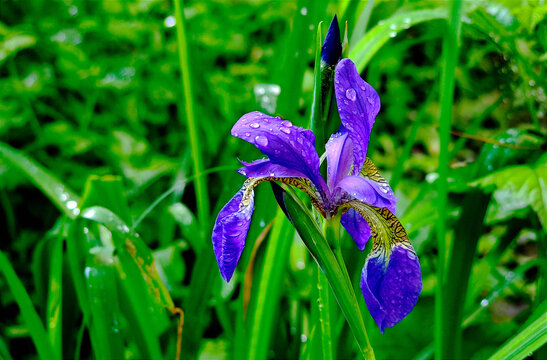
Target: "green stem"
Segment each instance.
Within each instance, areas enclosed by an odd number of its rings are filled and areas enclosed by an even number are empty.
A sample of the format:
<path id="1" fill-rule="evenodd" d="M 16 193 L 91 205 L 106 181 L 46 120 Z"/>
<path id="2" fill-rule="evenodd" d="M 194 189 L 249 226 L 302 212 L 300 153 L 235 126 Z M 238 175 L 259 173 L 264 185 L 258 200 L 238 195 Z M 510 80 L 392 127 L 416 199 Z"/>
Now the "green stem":
<path id="1" fill-rule="evenodd" d="M 189 58 L 189 52 L 182 9 L 182 0 L 174 0 L 179 60 L 183 93 L 183 101 L 185 105 L 185 111 L 188 134 L 192 155 L 194 170 L 196 178 L 195 182 L 198 219 L 203 229 L 208 229 L 209 207 L 209 198 L 206 184 L 206 180 L 202 172 L 203 166 L 202 162 L 201 149 L 194 109 L 194 98 L 193 94 Z"/>
<path id="2" fill-rule="evenodd" d="M 443 69 L 441 77 L 441 84 L 440 101 L 441 105 L 440 118 L 440 149 L 438 175 L 438 197 L 437 201 L 438 217 L 436 230 L 438 247 L 437 283 L 435 301 L 435 352 L 437 360 L 446 358 L 446 341 L 449 334 L 443 334 L 445 320 L 448 315 L 444 307 L 443 291 L 446 253 L 446 214 L 448 190 L 448 176 L 450 132 L 455 82 L 455 70 L 458 60 L 458 42 L 461 20 L 461 0 L 454 0 L 452 6 L 448 23 L 448 27 L 443 40 Z"/>

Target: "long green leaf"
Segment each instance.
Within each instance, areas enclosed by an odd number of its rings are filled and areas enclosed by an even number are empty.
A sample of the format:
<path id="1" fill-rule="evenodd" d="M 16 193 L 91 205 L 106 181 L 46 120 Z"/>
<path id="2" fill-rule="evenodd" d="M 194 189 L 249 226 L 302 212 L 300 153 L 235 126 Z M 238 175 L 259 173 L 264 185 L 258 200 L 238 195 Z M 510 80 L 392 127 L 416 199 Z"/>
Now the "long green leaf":
<path id="1" fill-rule="evenodd" d="M 440 87 L 440 100 L 441 106 L 439 124 L 440 147 L 438 171 L 439 177 L 437 181 L 438 196 L 437 201 L 438 216 L 436 230 L 438 250 L 437 279 L 437 284 L 435 296 L 435 353 L 437 358 L 443 359 L 453 355 L 449 353 L 447 344 L 451 341 L 450 337 L 454 335 L 447 332 L 449 324 L 447 320 L 452 315 L 451 310 L 445 306 L 445 291 L 444 287 L 445 281 L 446 241 L 446 220 L 448 196 L 448 175 L 450 134 L 452 118 L 452 108 L 454 100 L 455 78 L 455 73 L 459 52 L 458 45 L 461 21 L 461 1 L 456 0 L 451 3 L 450 17 L 443 41 L 443 63 Z"/>
<path id="2" fill-rule="evenodd" d="M 385 21 L 380 23 L 373 28 L 350 49 L 350 57 L 356 65 L 358 71 L 362 72 L 369 62 L 382 46 L 391 38 L 395 37 L 398 33 L 407 29 L 410 27 L 423 22 L 439 19 L 443 19 L 447 17 L 447 11 L 443 8 L 433 9 L 420 10 L 394 15 Z"/>
<path id="3" fill-rule="evenodd" d="M 179 63 L 182 79 L 183 97 L 182 101 L 185 107 L 185 114 L 188 136 L 188 140 L 190 144 L 194 169 L 196 176 L 195 184 L 196 188 L 196 197 L 198 218 L 205 230 L 208 226 L 209 212 L 209 199 L 205 175 L 202 173 L 203 169 L 201 143 L 198 126 L 195 115 L 194 104 L 194 97 L 190 63 L 191 54 L 189 45 L 187 39 L 187 33 L 183 11 L 183 0 L 174 0 L 177 37 L 179 57 Z"/>
<path id="4" fill-rule="evenodd" d="M 7 160 L 10 164 L 22 173 L 30 181 L 36 186 L 43 191 L 64 214 L 71 218 L 75 218 L 79 212 L 78 205 L 79 199 L 77 195 L 47 170 L 26 155 L 4 143 L 0 143 L 0 156 Z"/>
<path id="5" fill-rule="evenodd" d="M 56 359 L 60 357 L 55 356 L 55 352 L 48 340 L 49 338 L 37 312 L 33 305 L 31 300 L 21 281 L 18 277 L 5 254 L 0 251 L 0 271 L 5 278 L 8 286 L 14 297 L 21 311 L 21 314 L 28 328 L 31 337 L 41 359 Z"/>
<path id="6" fill-rule="evenodd" d="M 539 317 L 533 322 L 508 341 L 495 353 L 488 360 L 520 360 L 532 354 L 536 350 L 547 343 L 547 321 L 546 316 L 547 308 L 544 307 L 543 314 L 540 313 Z"/>
<path id="7" fill-rule="evenodd" d="M 374 353 L 370 344 L 364 323 L 356 296 L 347 273 L 342 270 L 329 246 L 327 241 L 317 226 L 312 216 L 296 197 L 288 194 L 284 196 L 284 203 L 293 224 L 296 228 L 300 236 L 326 276 L 344 315 L 354 335 L 362 355 L 366 359 L 374 359 Z"/>

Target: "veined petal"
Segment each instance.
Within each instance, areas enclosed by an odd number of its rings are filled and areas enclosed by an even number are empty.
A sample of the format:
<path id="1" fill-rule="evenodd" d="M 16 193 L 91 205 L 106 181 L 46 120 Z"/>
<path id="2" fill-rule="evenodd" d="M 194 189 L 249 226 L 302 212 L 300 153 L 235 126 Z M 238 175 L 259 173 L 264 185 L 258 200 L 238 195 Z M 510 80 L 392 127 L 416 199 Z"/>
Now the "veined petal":
<path id="1" fill-rule="evenodd" d="M 353 149 L 353 143 L 346 131 L 343 130 L 332 135 L 326 145 L 327 163 L 327 183 L 329 188 L 332 192 L 340 181 L 349 174 L 353 161 L 352 151 Z"/>
<path id="2" fill-rule="evenodd" d="M 376 207 L 389 209 L 391 212 L 395 212 L 396 200 L 390 188 L 372 180 L 358 176 L 347 176 L 339 182 L 338 187 L 346 191 L 350 195 L 362 202 Z"/>
<path id="3" fill-rule="evenodd" d="M 307 178 L 302 172 L 296 170 L 290 169 L 284 166 L 274 163 L 268 159 L 261 159 L 249 163 L 241 161 L 244 167 L 237 170 L 240 174 L 250 178 L 253 177 L 290 177 Z"/>
<path id="4" fill-rule="evenodd" d="M 360 172 L 366 157 L 370 135 L 376 116 L 380 109 L 380 100 L 378 95 L 374 88 L 362 79 L 357 71 L 353 62 L 347 58 L 341 60 L 336 67 L 335 72 L 335 93 L 342 124 L 348 132 L 353 142 L 354 165 L 353 172 L 353 176 Z"/>
<path id="5" fill-rule="evenodd" d="M 314 146 L 315 138 L 311 131 L 300 127 L 295 126 L 289 121 L 274 117 L 255 111 L 242 116 L 234 126 L 231 132 L 233 136 L 238 137 L 255 145 L 263 154 L 267 155 L 272 163 L 277 164 L 289 169 L 299 171 L 312 181 L 320 191 L 328 194 L 328 190 L 326 184 L 319 171 L 319 158 Z"/>
<path id="6" fill-rule="evenodd" d="M 353 209 L 349 209 L 348 211 L 341 215 L 341 223 L 356 243 L 359 250 L 364 250 L 367 243 L 371 236 L 371 232 L 370 227 L 367 222 L 358 212 Z"/>
<path id="7" fill-rule="evenodd" d="M 421 270 L 418 258 L 409 240 L 406 232 L 397 218 L 386 208 L 377 208 L 354 200 L 346 203 L 360 213 L 369 223 L 373 240 L 373 248 L 365 263 L 362 273 L 360 285 L 367 307 L 382 333 L 386 327 L 392 327 L 403 319 L 411 312 L 417 301 L 422 288 Z"/>
<path id="8" fill-rule="evenodd" d="M 247 234 L 250 226 L 252 214 L 254 210 L 254 187 L 259 183 L 254 179 L 250 179 L 245 182 L 243 186 L 227 204 L 222 209 L 216 219 L 212 234 L 213 247 L 222 277 L 228 282 L 233 275 L 236 266 L 243 251 Z"/>
<path id="9" fill-rule="evenodd" d="M 383 334 L 385 327 L 392 327 L 406 317 L 412 310 L 417 301 L 422 288 L 421 275 L 421 269 L 416 254 L 412 251 L 403 246 L 396 246 L 391 250 L 389 259 L 385 259 L 380 256 L 368 256 L 362 272 L 360 286 L 368 308 Z"/>

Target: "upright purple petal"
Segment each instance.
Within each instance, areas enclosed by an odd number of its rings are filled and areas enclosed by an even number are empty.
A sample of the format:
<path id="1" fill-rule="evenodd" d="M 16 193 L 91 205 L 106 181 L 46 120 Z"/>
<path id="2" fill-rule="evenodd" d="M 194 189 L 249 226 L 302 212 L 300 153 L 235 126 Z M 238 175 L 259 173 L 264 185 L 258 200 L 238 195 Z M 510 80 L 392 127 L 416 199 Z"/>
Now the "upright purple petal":
<path id="1" fill-rule="evenodd" d="M 238 137 L 253 144 L 264 154 L 268 156 L 271 163 L 283 166 L 283 167 L 300 172 L 314 183 L 318 189 L 328 193 L 325 182 L 321 176 L 319 170 L 319 158 L 314 146 L 315 138 L 311 131 L 300 127 L 295 126 L 289 121 L 274 117 L 255 111 L 242 116 L 233 127 L 231 132 L 233 136 Z"/>
<path id="2" fill-rule="evenodd" d="M 335 93 L 342 124 L 348 132 L 353 142 L 354 166 L 353 171 L 353 175 L 358 174 L 365 160 L 371 131 L 376 117 L 380 109 L 380 100 L 378 94 L 371 85 L 362 80 L 353 62 L 347 58 L 341 60 L 336 67 L 335 72 Z"/>
<path id="3" fill-rule="evenodd" d="M 367 243 L 371 236 L 371 232 L 370 227 L 366 220 L 356 211 L 353 209 L 349 209 L 348 211 L 341 215 L 341 223 L 356 243 L 359 250 L 364 250 Z"/>
<path id="4" fill-rule="evenodd" d="M 296 170 L 290 169 L 281 165 L 273 163 L 270 159 L 261 159 L 248 163 L 241 161 L 244 167 L 237 170 L 240 174 L 250 178 L 253 177 L 279 177 L 281 178 L 286 177 L 290 177 L 307 178 L 302 172 Z"/>
<path id="5" fill-rule="evenodd" d="M 244 185 L 235 195 L 221 210 L 215 222 L 212 235 L 213 247 L 222 277 L 228 282 L 231 278 L 244 248 L 247 235 L 251 221 L 252 214 L 254 210 L 254 193 L 251 191 L 249 196 L 241 206 L 246 188 Z"/>
<path id="6" fill-rule="evenodd" d="M 339 182 L 338 186 L 347 192 L 351 196 L 364 203 L 381 208 L 388 208 L 393 214 L 395 211 L 396 199 L 390 187 L 360 176 L 347 176 Z"/>
<path id="7" fill-rule="evenodd" d="M 414 250 L 400 244 L 393 246 L 387 259 L 384 253 L 379 252 L 371 254 L 367 259 L 362 272 L 360 286 L 368 309 L 383 334 L 385 327 L 392 327 L 406 317 L 412 310 L 417 302 L 422 286 L 420 265 Z"/>
<path id="8" fill-rule="evenodd" d="M 327 163 L 327 183 L 329 188 L 332 192 L 340 181 L 349 174 L 353 161 L 352 151 L 353 149 L 353 143 L 346 131 L 338 132 L 332 135 L 326 145 Z"/>

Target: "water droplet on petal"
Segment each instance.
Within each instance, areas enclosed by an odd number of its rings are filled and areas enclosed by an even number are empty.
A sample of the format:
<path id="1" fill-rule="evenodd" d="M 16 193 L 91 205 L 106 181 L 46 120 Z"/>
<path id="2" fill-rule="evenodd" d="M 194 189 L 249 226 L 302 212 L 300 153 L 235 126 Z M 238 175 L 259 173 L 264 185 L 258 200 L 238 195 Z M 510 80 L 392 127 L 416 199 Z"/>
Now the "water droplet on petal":
<path id="1" fill-rule="evenodd" d="M 281 126 L 280 131 L 286 134 L 290 134 L 290 129 L 285 127 L 282 127 Z"/>
<path id="2" fill-rule="evenodd" d="M 289 128 L 293 126 L 293 125 L 290 121 L 286 120 L 285 120 L 281 122 L 281 125 Z"/>
<path id="3" fill-rule="evenodd" d="M 261 126 L 257 123 L 251 123 L 249 126 L 252 128 L 256 129 L 260 127 Z"/>
<path id="4" fill-rule="evenodd" d="M 245 136 L 249 137 L 251 135 L 248 131 L 246 134 L 245 132 Z"/>
<path id="5" fill-rule="evenodd" d="M 346 98 L 352 101 L 355 101 L 356 99 L 356 91 L 352 88 L 348 88 L 346 91 Z"/>
<path id="6" fill-rule="evenodd" d="M 407 253 L 407 257 L 411 260 L 415 260 L 417 257 L 415 253 L 411 251 L 408 251 Z"/>
<path id="7" fill-rule="evenodd" d="M 373 105 L 374 104 L 374 100 L 373 98 L 369 96 L 368 98 L 367 96 L 367 102 L 368 100 L 369 104 Z"/>
<path id="8" fill-rule="evenodd" d="M 268 139 L 264 136 L 256 136 L 255 139 L 255 144 L 258 145 L 265 147 L 268 145 Z"/>
<path id="9" fill-rule="evenodd" d="M 303 144 L 303 140 L 302 137 L 298 137 L 297 139 L 298 143 L 302 145 Z"/>
<path id="10" fill-rule="evenodd" d="M 485 307 L 489 305 L 489 303 L 488 299 L 483 299 L 480 304 L 482 307 Z"/>
<path id="11" fill-rule="evenodd" d="M 269 174 L 270 177 L 274 177 L 275 175 L 275 173 L 271 172 Z"/>

